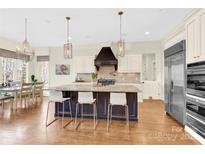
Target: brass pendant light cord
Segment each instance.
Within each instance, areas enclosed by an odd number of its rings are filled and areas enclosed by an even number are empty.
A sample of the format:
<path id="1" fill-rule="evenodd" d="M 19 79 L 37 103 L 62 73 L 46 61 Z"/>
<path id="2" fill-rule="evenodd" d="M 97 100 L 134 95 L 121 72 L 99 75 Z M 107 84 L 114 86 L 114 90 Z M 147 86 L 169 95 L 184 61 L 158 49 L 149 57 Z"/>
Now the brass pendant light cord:
<path id="1" fill-rule="evenodd" d="M 123 13 L 121 10 L 120 12 L 118 12 L 119 17 L 120 15 L 120 41 L 122 41 L 122 17 L 121 17 Z"/>
<path id="2" fill-rule="evenodd" d="M 69 23 L 70 17 L 66 17 L 67 23 L 67 44 L 69 44 Z"/>

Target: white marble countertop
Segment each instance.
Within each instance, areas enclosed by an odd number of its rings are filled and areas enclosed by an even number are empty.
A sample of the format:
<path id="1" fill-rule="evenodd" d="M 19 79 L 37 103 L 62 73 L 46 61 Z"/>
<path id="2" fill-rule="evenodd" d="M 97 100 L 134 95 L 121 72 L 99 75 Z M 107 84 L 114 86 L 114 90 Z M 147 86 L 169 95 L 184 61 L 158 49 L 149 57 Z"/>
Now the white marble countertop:
<path id="1" fill-rule="evenodd" d="M 132 92 L 136 93 L 141 92 L 136 86 L 130 85 L 115 85 L 101 86 L 97 86 L 90 84 L 82 85 L 84 84 L 67 84 L 69 85 L 64 85 L 56 87 L 55 89 L 61 91 L 84 91 L 101 92 L 125 92 L 130 93 L 128 92 L 132 93 Z"/>

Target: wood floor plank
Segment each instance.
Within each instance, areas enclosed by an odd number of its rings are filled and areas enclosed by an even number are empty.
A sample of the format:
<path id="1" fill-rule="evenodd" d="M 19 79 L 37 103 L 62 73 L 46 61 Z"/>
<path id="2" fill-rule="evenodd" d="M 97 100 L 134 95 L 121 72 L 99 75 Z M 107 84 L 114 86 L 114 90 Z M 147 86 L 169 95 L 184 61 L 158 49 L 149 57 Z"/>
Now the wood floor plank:
<path id="1" fill-rule="evenodd" d="M 2 113 L 2 109 L 0 109 L 0 144 L 95 144 L 121 144 L 125 145 L 130 144 L 166 144 L 170 145 L 174 144 L 181 145 L 186 144 L 190 145 L 195 144 L 199 144 L 199 142 L 197 141 L 184 131 L 183 127 L 174 120 L 164 113 L 164 106 L 162 101 L 150 101 L 148 100 L 144 102 L 139 104 L 139 122 L 130 122 L 130 131 L 128 131 L 127 127 L 125 122 L 119 121 L 113 121 L 109 133 L 107 132 L 106 127 L 106 120 L 100 120 L 96 131 L 93 131 L 93 122 L 91 119 L 87 119 L 82 123 L 77 131 L 75 131 L 71 124 L 65 129 L 61 127 L 61 121 L 59 120 L 51 125 L 46 130 L 45 123 L 46 112 L 47 102 L 47 98 L 44 98 L 44 103 L 38 106 L 31 109 L 18 109 L 16 113 L 11 113 L 7 104 L 5 107 L 4 113 Z M 69 121 L 71 119 L 65 119 L 65 123 Z M 50 113 L 51 117 L 54 113 Z"/>

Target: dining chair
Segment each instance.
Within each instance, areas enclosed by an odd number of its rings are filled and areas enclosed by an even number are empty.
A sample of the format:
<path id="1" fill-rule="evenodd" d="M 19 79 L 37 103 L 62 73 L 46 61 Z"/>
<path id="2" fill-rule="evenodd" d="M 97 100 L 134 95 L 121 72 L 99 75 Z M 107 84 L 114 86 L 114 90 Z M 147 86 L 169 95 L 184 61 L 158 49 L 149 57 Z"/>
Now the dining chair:
<path id="1" fill-rule="evenodd" d="M 0 103 L 2 106 L 2 112 L 3 110 L 2 114 L 4 111 L 4 103 L 10 103 L 11 105 L 10 104 L 10 109 L 14 110 L 13 109 L 14 100 L 14 96 L 6 96 L 0 95 Z"/>
<path id="2" fill-rule="evenodd" d="M 32 94 L 33 103 L 37 105 L 38 101 L 38 97 L 40 101 L 41 104 L 43 101 L 43 90 L 44 82 L 36 82 L 35 84 L 34 82 Z"/>
<path id="3" fill-rule="evenodd" d="M 33 105 L 33 100 L 31 96 L 32 96 L 32 90 L 33 84 L 31 83 L 27 83 L 23 82 L 21 85 L 20 94 L 19 98 L 20 97 L 21 108 L 23 104 L 23 100 L 24 102 L 24 106 L 25 108 L 29 108 L 31 106 L 31 102 Z"/>

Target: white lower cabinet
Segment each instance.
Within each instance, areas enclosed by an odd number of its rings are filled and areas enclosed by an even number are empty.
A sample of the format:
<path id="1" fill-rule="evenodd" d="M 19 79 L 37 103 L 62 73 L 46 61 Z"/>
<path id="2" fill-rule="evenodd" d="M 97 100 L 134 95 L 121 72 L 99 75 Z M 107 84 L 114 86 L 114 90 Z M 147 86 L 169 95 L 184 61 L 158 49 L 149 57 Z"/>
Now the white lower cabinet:
<path id="1" fill-rule="evenodd" d="M 154 81 L 144 81 L 143 85 L 142 83 L 143 98 L 144 99 L 150 99 L 148 98 L 152 97 L 152 99 L 160 99 L 160 86 L 158 82 Z"/>
<path id="2" fill-rule="evenodd" d="M 142 84 L 135 84 L 135 85 L 141 92 L 138 93 L 138 102 L 143 102 L 143 93 Z"/>

